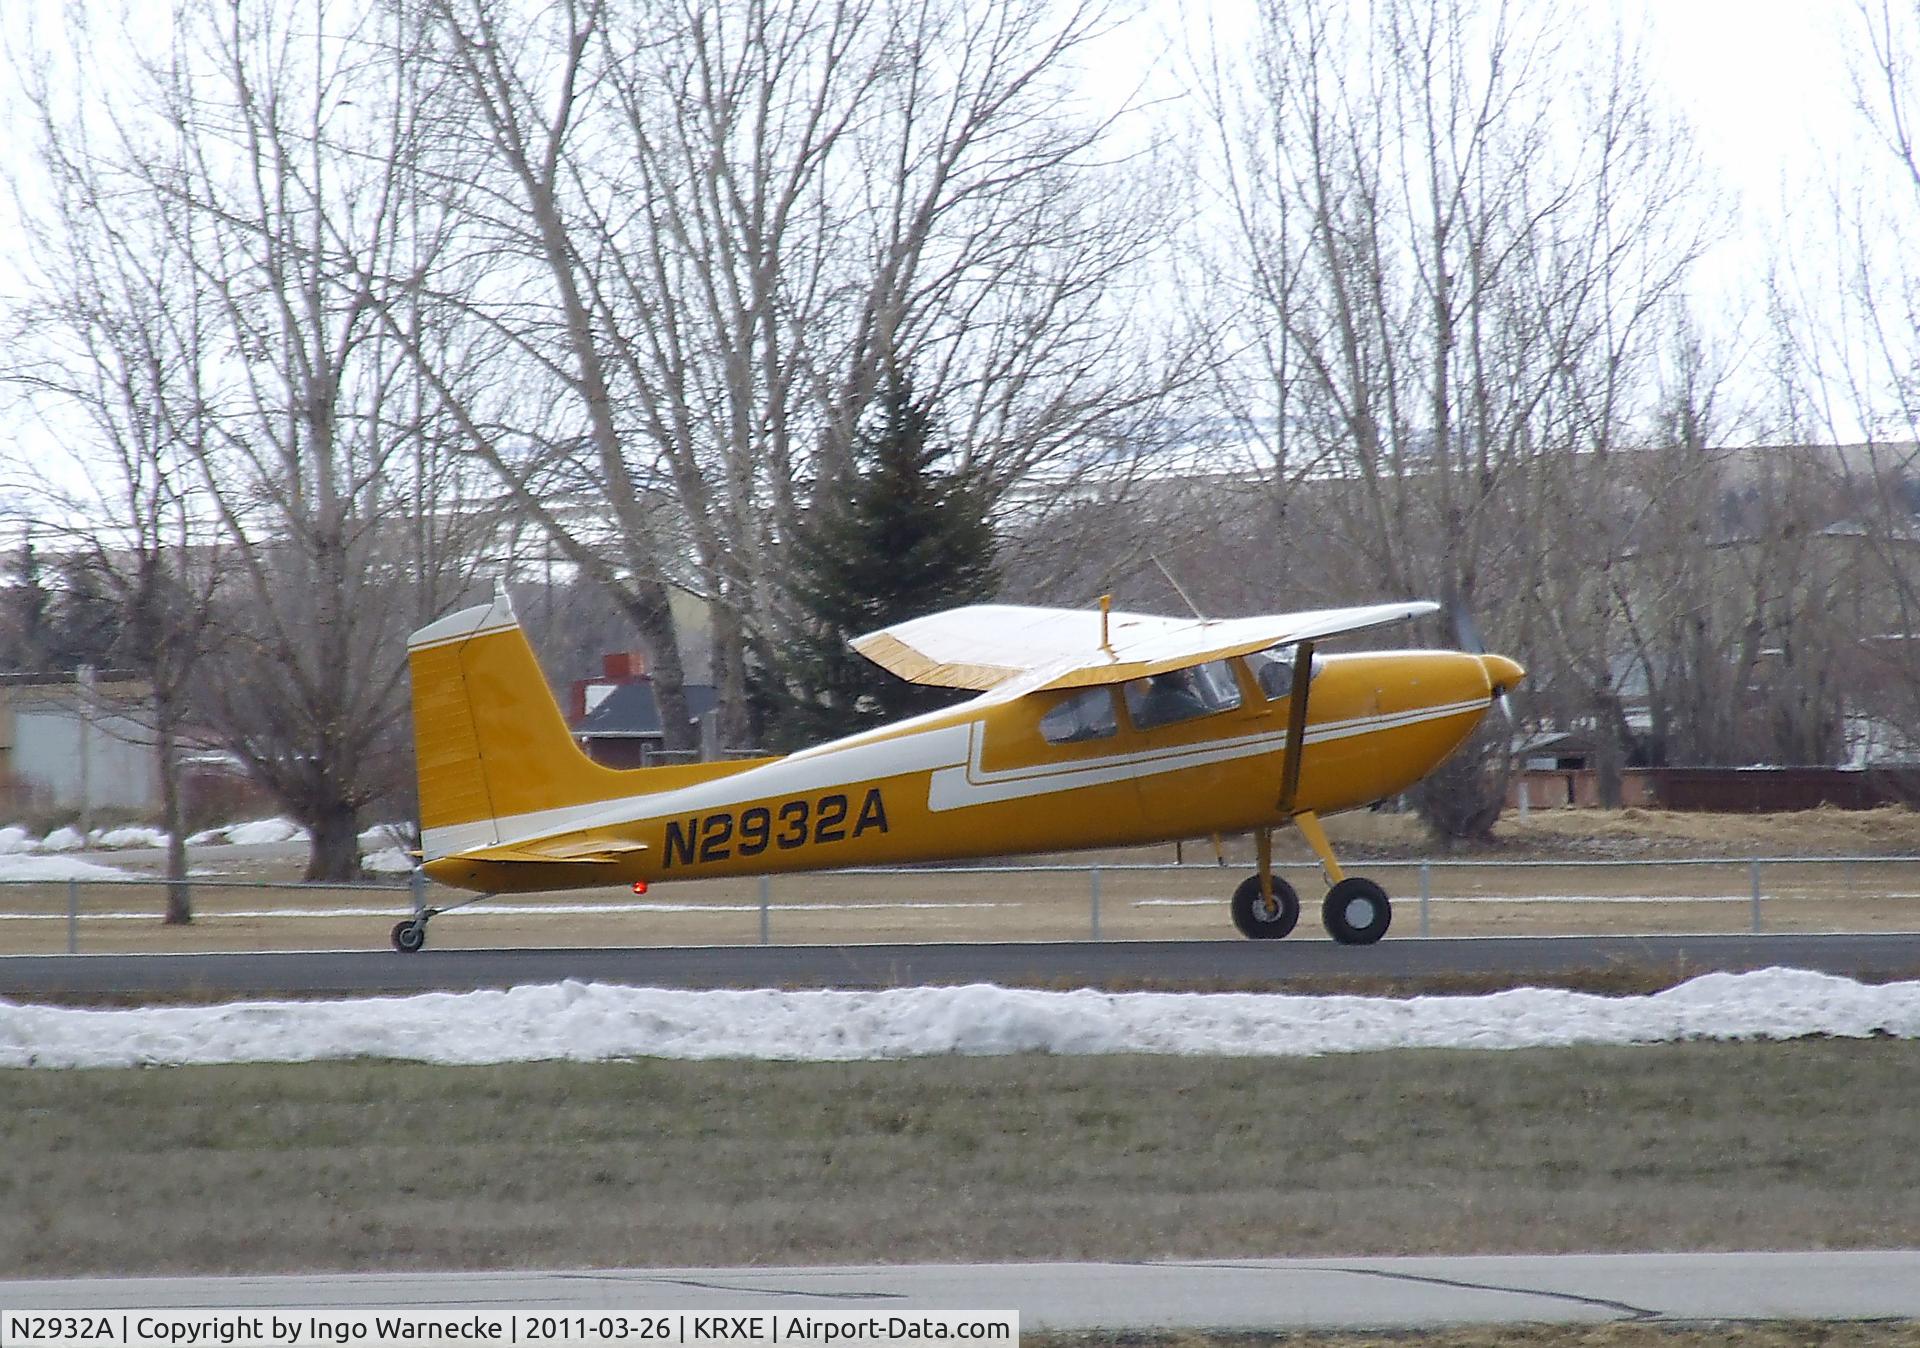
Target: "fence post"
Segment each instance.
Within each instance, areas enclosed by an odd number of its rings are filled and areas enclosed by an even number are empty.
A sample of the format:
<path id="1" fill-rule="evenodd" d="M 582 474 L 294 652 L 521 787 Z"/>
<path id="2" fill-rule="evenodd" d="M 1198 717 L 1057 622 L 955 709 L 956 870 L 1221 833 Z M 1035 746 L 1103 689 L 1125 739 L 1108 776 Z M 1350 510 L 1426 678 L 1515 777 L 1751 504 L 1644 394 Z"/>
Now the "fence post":
<path id="1" fill-rule="evenodd" d="M 67 954 L 77 954 L 78 890 L 78 880 L 70 876 L 67 881 L 68 916 L 67 933 Z"/>
<path id="2" fill-rule="evenodd" d="M 1756 934 L 1762 932 L 1762 897 L 1760 873 L 1761 863 L 1757 856 L 1750 859 L 1751 909 L 1751 931 Z"/>
<path id="3" fill-rule="evenodd" d="M 1091 936 L 1092 941 L 1101 941 L 1101 871 L 1098 865 L 1090 867 Z"/>
<path id="4" fill-rule="evenodd" d="M 1430 861 L 1423 859 L 1420 865 L 1419 876 L 1420 920 L 1420 937 L 1425 938 L 1430 936 L 1430 906 L 1431 896 L 1430 873 Z"/>
<path id="5" fill-rule="evenodd" d="M 759 880 L 758 891 L 759 913 L 759 944 L 765 945 L 770 943 L 770 876 L 762 875 Z"/>

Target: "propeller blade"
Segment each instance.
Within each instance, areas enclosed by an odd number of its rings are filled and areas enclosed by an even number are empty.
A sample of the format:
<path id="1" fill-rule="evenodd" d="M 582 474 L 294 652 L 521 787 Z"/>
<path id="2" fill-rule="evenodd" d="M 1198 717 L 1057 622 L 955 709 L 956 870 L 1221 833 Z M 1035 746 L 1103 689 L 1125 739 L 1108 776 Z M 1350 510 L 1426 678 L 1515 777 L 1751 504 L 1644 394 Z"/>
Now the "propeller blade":
<path id="1" fill-rule="evenodd" d="M 1487 653 L 1481 632 L 1471 612 L 1465 605 L 1457 602 L 1450 607 L 1456 644 L 1460 650 L 1476 655 Z"/>

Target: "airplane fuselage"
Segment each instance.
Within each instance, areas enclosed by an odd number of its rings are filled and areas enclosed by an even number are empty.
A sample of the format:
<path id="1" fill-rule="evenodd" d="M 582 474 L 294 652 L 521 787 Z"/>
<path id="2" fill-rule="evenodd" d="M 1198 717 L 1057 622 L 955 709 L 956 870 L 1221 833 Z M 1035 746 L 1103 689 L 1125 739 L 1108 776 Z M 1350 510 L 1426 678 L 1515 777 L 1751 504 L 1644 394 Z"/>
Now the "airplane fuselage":
<path id="1" fill-rule="evenodd" d="M 1318 656 L 1311 688 L 1298 791 L 1282 805 L 1290 702 L 1262 686 L 1249 663 L 1237 658 L 1223 662 L 1237 687 L 1239 705 L 1141 730 L 1119 686 L 1097 690 L 1112 699 L 1112 726 L 1085 738 L 1051 742 L 1042 720 L 1061 703 L 1090 690 L 1063 690 L 997 700 L 991 693 L 956 707 L 700 781 L 621 772 L 603 800 L 492 819 L 487 835 L 465 836 L 462 825 L 426 829 L 427 873 L 443 883 L 493 893 L 937 861 L 1138 844 L 1277 826 L 1299 813 L 1331 814 L 1396 794 L 1426 775 L 1464 741 L 1486 711 L 1501 671 L 1486 658 L 1447 650 Z M 571 834 L 632 844 L 616 861 L 520 863 L 461 855 L 485 844 L 562 840 Z"/>

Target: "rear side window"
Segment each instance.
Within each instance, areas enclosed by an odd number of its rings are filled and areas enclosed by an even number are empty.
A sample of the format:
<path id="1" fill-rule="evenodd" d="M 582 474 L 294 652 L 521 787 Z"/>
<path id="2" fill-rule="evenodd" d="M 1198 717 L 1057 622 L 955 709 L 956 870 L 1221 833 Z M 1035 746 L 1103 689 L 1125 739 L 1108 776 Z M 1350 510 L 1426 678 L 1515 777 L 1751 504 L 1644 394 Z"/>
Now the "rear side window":
<path id="1" fill-rule="evenodd" d="M 1137 729 L 1145 730 L 1234 708 L 1240 704 L 1241 694 L 1231 666 L 1225 661 L 1215 661 L 1197 666 L 1179 669 L 1129 682 L 1125 688 L 1130 718 Z"/>
<path id="2" fill-rule="evenodd" d="M 1073 743 L 1109 737 L 1117 733 L 1117 721 L 1111 689 L 1103 686 L 1083 690 L 1066 698 L 1045 713 L 1040 722 L 1041 733 L 1048 743 L 1058 744 Z"/>

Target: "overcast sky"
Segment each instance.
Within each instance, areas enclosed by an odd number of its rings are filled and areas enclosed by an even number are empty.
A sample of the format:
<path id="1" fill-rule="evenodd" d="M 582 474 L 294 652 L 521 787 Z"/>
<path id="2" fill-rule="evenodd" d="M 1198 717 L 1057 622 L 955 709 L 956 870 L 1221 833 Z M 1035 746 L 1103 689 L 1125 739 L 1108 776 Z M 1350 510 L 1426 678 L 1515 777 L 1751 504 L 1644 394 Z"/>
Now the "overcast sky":
<path id="1" fill-rule="evenodd" d="M 1703 160 L 1728 191 L 1727 237 L 1700 278 L 1702 317 L 1711 327 L 1738 327 L 1758 294 L 1757 282 L 1783 233 L 1786 209 L 1816 213 L 1835 177 L 1882 170 L 1856 152 L 1859 136 L 1845 54 L 1861 28 L 1855 0 L 1567 0 L 1568 13 L 1593 23 L 1597 46 L 1616 21 L 1643 40 L 1651 76 L 1694 124 Z M 0 35 L 17 42 L 28 12 L 58 23 L 60 0 L 0 0 Z M 14 151 L 22 136 L 0 134 L 0 168 L 23 169 Z M 5 260 L 10 248 L 0 249 L 0 295 L 17 294 L 20 281 Z M 0 243 L 11 243 L 10 205 L 0 191 Z M 1250 5 L 1250 0 L 1211 0 L 1225 16 Z M 1135 38 L 1130 48 L 1146 60 L 1157 44 Z M 1149 24 L 1163 15 L 1155 0 L 1141 0 Z M 6 67 L 0 63 L 0 94 L 8 94 Z M 0 98 L 0 116 L 18 116 Z"/>
<path id="2" fill-rule="evenodd" d="M 1777 209 L 1783 185 L 1818 178 L 1823 154 L 1852 135 L 1851 92 L 1843 54 L 1859 22 L 1851 0 L 1626 0 L 1625 16 L 1644 25 L 1648 56 L 1656 75 L 1694 121 L 1703 148 L 1748 199 L 1749 209 Z"/>

